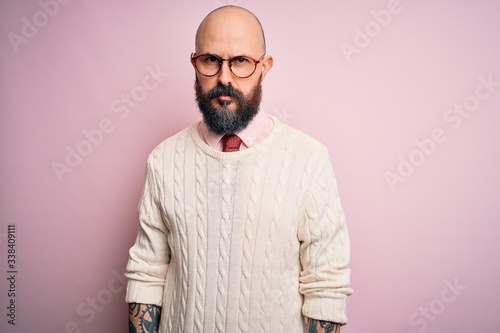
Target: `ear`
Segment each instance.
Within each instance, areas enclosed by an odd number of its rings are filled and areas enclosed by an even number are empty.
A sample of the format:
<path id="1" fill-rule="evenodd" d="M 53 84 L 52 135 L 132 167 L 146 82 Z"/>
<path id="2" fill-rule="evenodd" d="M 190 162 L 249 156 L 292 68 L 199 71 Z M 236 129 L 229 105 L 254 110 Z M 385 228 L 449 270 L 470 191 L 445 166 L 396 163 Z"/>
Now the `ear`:
<path id="1" fill-rule="evenodd" d="M 192 52 L 190 56 L 190 61 L 192 65 L 196 72 L 195 62 L 196 61 L 192 58 L 196 56 L 196 53 L 194 52 Z"/>
<path id="2" fill-rule="evenodd" d="M 261 69 L 262 79 L 264 79 L 267 73 L 273 66 L 273 57 L 270 55 L 266 56 L 265 56 L 262 61 L 261 60 L 262 65 Z"/>

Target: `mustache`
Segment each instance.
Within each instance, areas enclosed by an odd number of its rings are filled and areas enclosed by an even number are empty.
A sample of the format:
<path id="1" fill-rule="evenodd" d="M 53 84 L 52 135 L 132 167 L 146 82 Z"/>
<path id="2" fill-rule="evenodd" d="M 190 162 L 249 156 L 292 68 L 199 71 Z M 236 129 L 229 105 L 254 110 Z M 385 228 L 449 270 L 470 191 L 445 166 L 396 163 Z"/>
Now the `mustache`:
<path id="1" fill-rule="evenodd" d="M 205 97 L 210 100 L 211 99 L 219 97 L 223 95 L 224 95 L 237 98 L 239 100 L 243 99 L 243 94 L 235 89 L 230 85 L 220 85 L 220 84 L 215 87 L 206 93 Z"/>

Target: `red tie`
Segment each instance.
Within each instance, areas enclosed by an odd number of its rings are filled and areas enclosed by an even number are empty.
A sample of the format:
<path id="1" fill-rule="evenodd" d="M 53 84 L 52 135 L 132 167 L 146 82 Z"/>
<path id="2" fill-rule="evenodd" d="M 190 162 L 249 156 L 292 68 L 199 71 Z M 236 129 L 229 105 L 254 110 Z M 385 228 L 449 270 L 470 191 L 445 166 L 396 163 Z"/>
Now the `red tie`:
<path id="1" fill-rule="evenodd" d="M 223 145 L 223 152 L 232 152 L 239 151 L 239 148 L 242 141 L 237 135 L 233 134 L 229 134 L 224 136 L 223 136 L 221 140 Z"/>

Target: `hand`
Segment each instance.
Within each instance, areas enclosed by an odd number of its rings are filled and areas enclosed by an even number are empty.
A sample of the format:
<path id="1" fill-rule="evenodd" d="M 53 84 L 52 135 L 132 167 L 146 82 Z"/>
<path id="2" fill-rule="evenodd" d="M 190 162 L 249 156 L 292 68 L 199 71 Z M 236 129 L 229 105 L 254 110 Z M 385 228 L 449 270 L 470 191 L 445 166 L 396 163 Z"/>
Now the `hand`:
<path id="1" fill-rule="evenodd" d="M 326 321 L 319 320 L 308 318 L 306 318 L 306 332 L 309 333 L 340 333 L 340 329 L 341 325 L 340 324 Z"/>

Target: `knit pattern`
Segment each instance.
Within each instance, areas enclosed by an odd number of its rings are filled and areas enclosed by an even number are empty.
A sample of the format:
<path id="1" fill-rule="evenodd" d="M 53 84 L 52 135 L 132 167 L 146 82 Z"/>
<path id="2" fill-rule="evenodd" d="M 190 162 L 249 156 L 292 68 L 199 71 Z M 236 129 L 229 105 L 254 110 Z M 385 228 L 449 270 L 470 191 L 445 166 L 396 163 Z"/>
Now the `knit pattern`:
<path id="1" fill-rule="evenodd" d="M 253 241 L 255 236 L 256 226 L 258 219 L 260 205 L 259 200 L 262 196 L 262 190 L 261 190 L 264 179 L 264 173 L 262 172 L 266 161 L 261 151 L 259 152 L 255 159 L 255 165 L 253 169 L 253 174 L 251 180 L 247 214 L 247 222 L 245 225 L 245 232 L 243 241 L 242 252 L 241 277 L 241 291 L 239 303 L 240 305 L 239 309 L 238 322 L 240 328 L 242 332 L 248 332 L 249 307 L 250 295 L 250 287 L 252 274 L 251 267 L 254 247 L 253 246 Z"/>
<path id="2" fill-rule="evenodd" d="M 269 332 L 269 316 L 276 315 L 277 310 L 279 314 L 283 313 L 285 304 L 281 300 L 282 294 L 277 290 L 271 290 L 271 282 L 274 276 L 272 267 L 273 263 L 273 248 L 275 235 L 279 234 L 280 228 L 281 217 L 284 213 L 284 208 L 287 186 L 290 175 L 292 160 L 292 147 L 289 136 L 290 132 L 286 132 L 284 150 L 277 176 L 278 180 L 276 186 L 275 196 L 273 203 L 272 217 L 267 238 L 264 259 L 264 267 L 261 286 L 262 288 L 262 295 L 272 295 L 270 298 L 266 297 L 261 301 L 260 330 L 262 332 Z M 270 300 L 270 303 L 265 303 L 266 298 Z M 283 321 L 282 328 L 286 324 Z M 283 273 L 279 270 L 279 274 Z"/>
<path id="3" fill-rule="evenodd" d="M 182 277 L 181 281 L 180 306 L 184 309 L 186 306 L 187 281 L 187 267 L 188 263 L 187 256 L 187 234 L 186 221 L 183 214 L 183 192 L 184 187 L 183 183 L 184 179 L 183 159 L 184 143 L 185 138 L 178 136 L 176 146 L 175 144 L 174 167 L 174 209 L 176 225 L 180 241 L 181 256 L 179 261 L 181 269 L 181 275 Z M 179 312 L 179 327 L 184 327 L 185 312 Z M 171 307 L 176 306 L 173 301 Z M 174 298 L 176 298 L 176 294 L 174 294 Z"/>
<path id="4" fill-rule="evenodd" d="M 198 149 L 196 153 L 195 161 L 196 165 L 195 173 L 196 185 L 196 202 L 197 246 L 196 275 L 196 285 L 197 297 L 195 300 L 195 307 L 194 324 L 197 332 L 202 332 L 203 328 L 203 317 L 205 302 L 204 292 L 206 285 L 205 286 L 206 274 L 206 260 L 205 256 L 207 249 L 207 227 L 206 223 L 207 219 L 207 206 L 206 161 L 206 155 L 204 154 Z"/>
<path id="5" fill-rule="evenodd" d="M 229 272 L 230 238 L 232 226 L 233 204 L 235 189 L 235 177 L 237 166 L 236 161 L 222 161 L 221 178 L 221 198 L 222 196 L 221 209 L 222 217 L 220 227 L 219 253 L 218 270 L 217 293 L 216 332 L 224 332 L 226 323 L 227 301 L 228 284 Z"/>
<path id="6" fill-rule="evenodd" d="M 161 294 L 162 316 L 159 333 L 220 332 L 278 332 L 303 333 L 303 316 L 342 323 L 347 323 L 346 306 L 348 297 L 352 292 L 349 286 L 349 240 L 344 216 L 326 148 L 316 141 L 273 118 L 275 125 L 268 137 L 258 144 L 247 149 L 229 153 L 219 152 L 206 145 L 199 136 L 195 125 L 166 140 L 155 149 L 148 160 L 149 190 L 145 195 L 154 194 L 155 200 L 141 200 L 139 212 L 148 212 L 155 221 L 141 220 L 140 225 L 147 232 L 140 232 L 133 248 L 126 274 L 129 280 L 126 302 L 157 302 Z M 151 240 L 166 243 L 155 246 Z"/>
<path id="7" fill-rule="evenodd" d="M 279 178 L 277 194 L 278 199 L 275 203 L 274 212 L 275 220 L 277 221 L 276 225 L 277 229 L 279 227 L 278 233 L 284 233 L 288 230 L 293 230 L 293 228 L 287 228 L 287 221 L 279 221 L 282 216 L 284 215 L 283 208 L 278 202 L 285 203 L 288 189 L 287 185 L 290 181 L 292 166 L 294 160 L 294 156 L 291 147 L 296 147 L 296 143 L 292 142 L 293 138 L 290 136 L 290 132 L 287 132 L 287 142 L 285 145 L 285 153 L 283 159 L 283 172 L 280 173 Z M 285 306 L 286 302 L 283 301 L 284 293 L 284 289 L 288 287 L 283 284 L 279 284 L 276 290 L 276 299 L 279 301 L 277 305 L 278 317 L 281 327 L 285 327 L 287 323 L 285 316 Z M 279 271 L 281 275 L 287 267 L 280 266 Z M 273 239 L 269 239 L 269 243 L 270 245 Z M 289 238 L 294 236 L 289 234 Z M 291 205 L 295 209 L 296 206 Z M 281 258 L 285 257 L 283 254 Z M 280 260 L 280 257 L 276 258 Z"/>
<path id="8" fill-rule="evenodd" d="M 308 151 L 306 158 L 307 162 L 303 166 L 302 174 L 304 175 L 300 184 L 300 188 L 304 191 L 306 191 L 310 185 L 307 180 L 311 179 L 312 174 L 316 160 L 312 151 Z M 297 244 L 293 241 L 296 234 L 296 230 L 289 228 L 285 253 L 292 253 L 294 248 L 294 244 Z M 287 266 L 291 264 L 287 259 L 289 257 L 283 256 L 280 266 L 280 271 L 284 271 Z M 299 212 L 301 208 L 301 198 L 297 198 L 297 201 L 294 207 L 293 217 L 300 213 Z M 291 324 L 292 326 L 293 321 L 289 321 L 285 323 L 285 333 L 292 329 Z M 289 286 L 285 286 L 280 283 L 280 292 L 284 294 L 284 289 L 286 290 L 287 287 L 293 288 L 293 285 Z M 285 302 L 288 302 L 289 296 L 285 292 Z M 302 320 L 300 312 L 295 319 Z M 280 312 L 280 323 L 284 315 L 284 314 Z M 296 286 L 298 289 L 298 280 Z"/>

